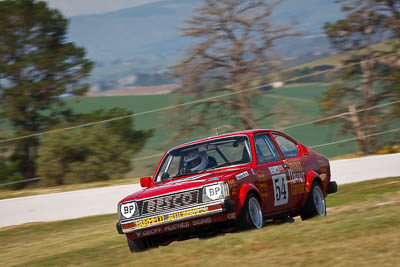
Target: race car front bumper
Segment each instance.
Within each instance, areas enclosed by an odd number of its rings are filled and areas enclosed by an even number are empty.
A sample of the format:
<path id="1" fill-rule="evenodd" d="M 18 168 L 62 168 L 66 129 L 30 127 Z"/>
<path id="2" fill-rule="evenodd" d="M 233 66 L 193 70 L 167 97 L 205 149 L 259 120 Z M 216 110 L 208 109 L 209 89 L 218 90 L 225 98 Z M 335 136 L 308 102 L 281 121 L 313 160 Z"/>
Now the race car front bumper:
<path id="1" fill-rule="evenodd" d="M 135 231 L 168 224 L 185 220 L 201 217 L 218 213 L 227 212 L 231 212 L 235 211 L 235 202 L 230 199 L 226 199 L 207 203 L 194 207 L 189 208 L 157 215 L 146 217 L 141 217 L 137 218 L 127 221 L 123 221 L 117 222 L 116 227 L 119 234 L 125 234 L 130 233 Z"/>

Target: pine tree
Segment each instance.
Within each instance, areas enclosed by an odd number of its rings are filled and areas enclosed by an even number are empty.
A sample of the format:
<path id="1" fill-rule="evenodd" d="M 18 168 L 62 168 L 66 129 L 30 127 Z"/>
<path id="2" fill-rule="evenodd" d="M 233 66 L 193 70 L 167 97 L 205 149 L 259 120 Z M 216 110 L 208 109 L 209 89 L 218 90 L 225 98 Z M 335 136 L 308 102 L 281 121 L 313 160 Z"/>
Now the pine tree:
<path id="1" fill-rule="evenodd" d="M 66 93 L 77 95 L 82 95 L 87 91 L 88 85 L 82 82 L 89 74 L 92 67 L 92 62 L 85 58 L 85 50 L 67 41 L 67 19 L 63 17 L 59 11 L 50 8 L 43 2 L 32 0 L 6 0 L 0 2 L 0 92 L 1 116 L 11 122 L 15 135 L 24 135 L 38 132 L 58 122 L 70 112 L 63 105 L 60 96 Z M 20 168 L 24 178 L 31 178 L 35 176 L 35 159 L 39 142 L 35 137 L 19 141 L 14 144 L 12 160 L 20 162 Z"/>
<path id="2" fill-rule="evenodd" d="M 365 137 L 389 128 L 395 118 L 394 113 L 399 109 L 399 105 L 376 109 L 369 108 L 400 99 L 399 81 L 400 65 L 399 45 L 400 37 L 400 2 L 388 0 L 339 0 L 346 17 L 333 23 L 326 23 L 324 27 L 325 32 L 334 48 L 343 53 L 347 52 L 348 58 L 343 62 L 344 66 L 348 64 L 352 67 L 345 68 L 341 74 L 341 81 L 335 84 L 326 91 L 320 101 L 322 110 L 326 116 L 343 113 L 349 114 L 334 120 L 329 120 L 324 123 L 338 123 L 342 126 L 339 134 L 350 134 L 357 137 L 360 150 L 365 154 L 376 152 L 382 145 L 378 136 Z"/>

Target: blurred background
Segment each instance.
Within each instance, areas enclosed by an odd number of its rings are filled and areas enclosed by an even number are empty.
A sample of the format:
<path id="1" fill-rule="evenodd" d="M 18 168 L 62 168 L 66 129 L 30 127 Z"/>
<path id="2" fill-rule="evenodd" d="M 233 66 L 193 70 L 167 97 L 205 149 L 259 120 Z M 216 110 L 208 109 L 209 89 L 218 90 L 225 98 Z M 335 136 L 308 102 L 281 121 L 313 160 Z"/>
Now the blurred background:
<path id="1" fill-rule="evenodd" d="M 1 172 L 1 184 L 25 180 L 29 181 L 13 184 L 14 189 L 40 185 L 57 185 L 152 175 L 161 154 L 174 145 L 219 133 L 252 128 L 269 128 L 281 130 L 331 158 L 349 154 L 373 154 L 399 151 L 399 73 L 399 1 L 332 1 L 310 0 L 300 4 L 296 1 L 215 1 L 189 0 L 96 2 L 90 1 L 27 1 L 2 1 L 0 34 Z M 352 139 L 347 142 L 334 142 Z"/>
<path id="2" fill-rule="evenodd" d="M 168 149 L 181 143 L 222 133 L 255 128 L 266 128 L 280 130 L 331 159 L 339 159 L 400 152 L 400 0 L 311 0 L 302 1 L 234 0 L 47 0 L 2 0 L 0 4 L 0 190 L 2 198 L 32 194 L 30 190 L 53 192 L 59 187 L 78 189 L 138 182 L 139 177 L 152 175 L 162 154 Z"/>

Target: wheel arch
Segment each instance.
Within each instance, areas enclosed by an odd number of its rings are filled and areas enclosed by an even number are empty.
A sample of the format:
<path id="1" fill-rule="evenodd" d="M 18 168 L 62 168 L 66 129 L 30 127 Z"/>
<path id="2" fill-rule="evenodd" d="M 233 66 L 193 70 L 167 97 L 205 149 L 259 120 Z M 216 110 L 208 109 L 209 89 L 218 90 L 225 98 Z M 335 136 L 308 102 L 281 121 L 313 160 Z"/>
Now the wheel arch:
<path id="1" fill-rule="evenodd" d="M 313 182 L 316 181 L 318 182 L 322 189 L 324 189 L 324 186 L 321 178 L 315 171 L 311 170 L 307 173 L 306 178 L 306 186 L 307 192 L 309 192 L 311 188 Z"/>
<path id="2" fill-rule="evenodd" d="M 321 188 L 323 192 L 324 196 L 326 196 L 326 188 L 325 188 L 321 178 L 315 171 L 311 170 L 307 173 L 306 178 L 306 183 L 305 188 L 306 190 L 305 197 L 304 197 L 302 205 L 306 205 L 305 204 L 309 196 L 312 185 L 314 182 L 314 181 L 318 182 L 318 183 Z"/>
<path id="3" fill-rule="evenodd" d="M 240 213 L 244 204 L 249 193 L 253 193 L 257 198 L 260 204 L 262 210 L 263 206 L 261 195 L 259 191 L 254 185 L 249 183 L 246 183 L 241 186 L 239 193 L 240 208 L 239 213 Z"/>

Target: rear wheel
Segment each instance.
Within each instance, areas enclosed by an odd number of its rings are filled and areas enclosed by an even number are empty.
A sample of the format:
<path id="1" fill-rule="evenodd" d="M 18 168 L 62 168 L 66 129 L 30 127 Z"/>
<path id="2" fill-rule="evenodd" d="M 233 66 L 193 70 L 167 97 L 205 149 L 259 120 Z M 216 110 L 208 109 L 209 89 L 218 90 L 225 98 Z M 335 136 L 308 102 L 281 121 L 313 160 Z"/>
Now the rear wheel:
<path id="1" fill-rule="evenodd" d="M 146 244 L 146 240 L 143 238 L 139 238 L 134 240 L 127 239 L 128 245 L 131 252 L 132 253 L 140 252 L 144 251 L 150 247 Z"/>
<path id="2" fill-rule="evenodd" d="M 302 209 L 300 213 L 301 218 L 302 220 L 306 220 L 315 216 L 325 216 L 326 214 L 326 207 L 325 198 L 323 193 L 321 187 L 317 181 L 314 181 L 311 188 L 310 192 L 309 197 L 306 204 Z"/>
<path id="3" fill-rule="evenodd" d="M 262 228 L 263 222 L 263 218 L 260 204 L 257 198 L 253 193 L 249 193 L 244 204 L 241 214 L 239 218 L 242 227 L 246 229 L 258 229 Z"/>

